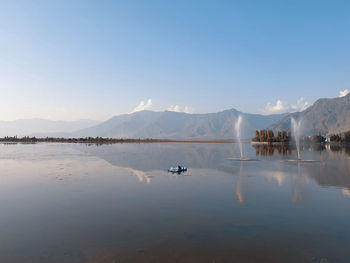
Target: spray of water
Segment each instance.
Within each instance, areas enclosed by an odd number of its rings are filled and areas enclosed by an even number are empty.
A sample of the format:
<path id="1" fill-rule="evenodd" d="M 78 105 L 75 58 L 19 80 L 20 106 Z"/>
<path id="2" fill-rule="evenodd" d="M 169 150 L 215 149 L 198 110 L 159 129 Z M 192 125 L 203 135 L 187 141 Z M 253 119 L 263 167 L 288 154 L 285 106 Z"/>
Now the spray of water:
<path id="1" fill-rule="evenodd" d="M 237 141 L 239 145 L 240 153 L 240 157 L 243 158 L 243 152 L 241 138 L 241 129 L 242 117 L 243 116 L 239 115 L 235 123 L 235 130 Z"/>
<path id="2" fill-rule="evenodd" d="M 293 118 L 291 118 L 291 124 L 292 130 L 296 145 L 297 151 L 297 156 L 298 160 L 301 160 L 300 151 L 300 146 L 301 128 L 302 121 L 300 118 L 299 121 L 297 121 Z"/>

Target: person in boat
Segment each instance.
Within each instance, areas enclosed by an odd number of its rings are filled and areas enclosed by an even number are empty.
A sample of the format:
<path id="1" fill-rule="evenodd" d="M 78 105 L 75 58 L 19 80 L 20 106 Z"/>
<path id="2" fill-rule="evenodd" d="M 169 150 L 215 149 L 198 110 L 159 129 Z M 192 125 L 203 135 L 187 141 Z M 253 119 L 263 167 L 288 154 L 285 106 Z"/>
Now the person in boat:
<path id="1" fill-rule="evenodd" d="M 178 166 L 178 171 L 181 172 L 182 170 L 182 168 L 179 164 Z"/>

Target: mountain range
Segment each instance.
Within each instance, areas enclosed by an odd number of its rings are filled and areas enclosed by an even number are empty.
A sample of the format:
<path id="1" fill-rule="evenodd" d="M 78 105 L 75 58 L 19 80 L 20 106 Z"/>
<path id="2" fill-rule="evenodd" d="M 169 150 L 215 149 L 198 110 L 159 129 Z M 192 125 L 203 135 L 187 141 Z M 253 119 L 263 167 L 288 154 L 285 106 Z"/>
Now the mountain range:
<path id="1" fill-rule="evenodd" d="M 235 136 L 234 125 L 239 115 L 243 117 L 242 127 L 242 134 L 243 139 L 249 139 L 254 136 L 255 130 L 266 129 L 271 129 L 275 131 L 282 130 L 291 130 L 291 117 L 302 120 L 303 134 L 306 135 L 318 134 L 319 132 L 324 135 L 343 132 L 350 130 L 350 93 L 347 96 L 329 99 L 319 99 L 312 106 L 301 112 L 266 115 L 252 114 L 244 113 L 234 109 L 225 110 L 217 113 L 197 114 L 190 114 L 181 112 L 165 111 L 161 112 L 147 111 L 141 111 L 129 114 L 117 115 L 103 122 L 91 120 L 82 120 L 69 122 L 65 121 L 53 121 L 41 119 L 25 119 L 13 121 L 0 121 L 0 137 L 7 136 L 31 136 L 44 137 L 48 136 L 55 137 L 89 137 L 136 138 L 172 139 L 185 140 L 232 140 Z"/>
<path id="2" fill-rule="evenodd" d="M 291 130 L 291 118 L 293 117 L 297 120 L 301 120 L 302 133 L 305 135 L 311 135 L 320 133 L 324 135 L 339 133 L 350 130 L 350 93 L 347 96 L 329 99 L 324 98 L 318 100 L 311 106 L 302 112 L 298 112 L 292 113 L 286 116 L 274 124 L 267 127 L 275 131 L 280 130 Z"/>
<path id="3" fill-rule="evenodd" d="M 100 121 L 93 120 L 89 120 L 65 121 L 56 121 L 44 119 L 35 118 L 33 119 L 20 119 L 12 121 L 0 121 L 0 137 L 9 136 L 19 136 L 17 137 L 30 136 L 45 137 L 52 134 L 56 135 L 63 132 L 68 134 L 78 130 L 84 129 L 84 128 L 96 125 L 100 123 Z"/>
<path id="4" fill-rule="evenodd" d="M 162 112 L 144 111 L 136 112 L 132 114 L 128 114 L 116 116 L 102 123 L 92 127 L 84 129 L 74 133 L 74 137 L 98 136 L 105 137 L 128 138 L 146 138 L 169 139 L 199 139 L 203 140 L 218 139 L 233 139 L 235 134 L 234 129 L 234 124 L 240 114 L 243 117 L 242 130 L 243 137 L 249 139 L 256 129 L 262 129 L 276 122 L 288 114 L 265 115 L 249 114 L 240 112 L 234 109 L 230 109 L 221 112 L 204 114 L 189 114 L 181 112 L 166 111 Z"/>

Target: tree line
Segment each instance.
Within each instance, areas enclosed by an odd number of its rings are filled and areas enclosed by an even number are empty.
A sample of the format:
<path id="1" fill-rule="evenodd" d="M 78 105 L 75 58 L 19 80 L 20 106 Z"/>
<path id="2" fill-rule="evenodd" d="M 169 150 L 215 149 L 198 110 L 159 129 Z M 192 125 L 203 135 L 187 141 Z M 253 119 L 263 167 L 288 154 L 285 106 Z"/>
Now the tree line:
<path id="1" fill-rule="evenodd" d="M 11 136 L 6 136 L 2 138 L 0 138 L 0 142 L 9 143 L 35 143 L 40 142 L 63 143 L 91 143 L 96 144 L 129 143 L 137 143 L 160 142 L 167 142 L 170 140 L 148 139 L 134 139 L 112 138 L 95 137 L 75 138 L 61 138 L 51 137 L 39 138 L 26 136 L 21 138 L 16 137 L 18 136 L 9 137 Z"/>
<path id="2" fill-rule="evenodd" d="M 350 131 L 345 131 L 347 132 L 336 134 L 334 134 L 330 136 L 330 142 L 345 143 L 350 143 Z"/>
<path id="3" fill-rule="evenodd" d="M 251 140 L 254 142 L 275 143 L 281 143 L 286 144 L 291 143 L 293 138 L 292 135 L 291 131 L 278 131 L 276 135 L 275 134 L 272 130 L 256 130 L 255 137 Z M 319 133 L 318 135 L 313 135 L 309 137 L 302 136 L 301 141 L 304 143 L 324 143 L 327 139 Z"/>
<path id="4" fill-rule="evenodd" d="M 271 143 L 275 142 L 282 143 L 289 143 L 291 139 L 291 131 L 278 131 L 277 135 L 275 136 L 274 132 L 271 130 L 256 130 L 255 137 L 251 140 L 254 142 L 266 142 Z"/>

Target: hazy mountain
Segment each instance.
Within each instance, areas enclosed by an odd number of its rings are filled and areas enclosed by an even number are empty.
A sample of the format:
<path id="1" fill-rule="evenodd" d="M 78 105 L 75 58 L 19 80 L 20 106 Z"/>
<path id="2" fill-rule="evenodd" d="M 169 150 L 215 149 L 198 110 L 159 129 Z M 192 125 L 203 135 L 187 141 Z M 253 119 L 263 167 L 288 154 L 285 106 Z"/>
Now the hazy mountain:
<path id="1" fill-rule="evenodd" d="M 64 133 L 69 133 L 92 126 L 97 125 L 101 121 L 89 120 L 65 121 L 55 121 L 43 119 L 18 119 L 20 120 L 8 121 L 0 121 L 0 137 L 9 136 L 16 136 L 20 137 L 27 136 L 34 136 L 43 137 L 51 134 Z"/>
<path id="2" fill-rule="evenodd" d="M 298 119 L 302 118 L 302 123 L 303 133 L 306 135 L 318 134 L 320 131 L 323 135 L 328 134 L 338 133 L 350 130 L 350 93 L 346 96 L 337 98 L 329 99 L 319 99 L 311 106 L 304 111 L 290 114 L 273 125 L 268 128 L 275 130 L 290 130 L 291 126 L 291 117 Z"/>
<path id="3" fill-rule="evenodd" d="M 98 125 L 77 132 L 71 135 L 80 137 L 93 136 L 124 138 L 141 138 L 194 139 L 232 139 L 234 136 L 234 123 L 239 115 L 243 116 L 242 130 L 245 138 L 250 138 L 255 135 L 255 130 L 265 128 L 271 125 L 287 115 L 288 114 L 268 115 L 266 116 L 262 115 L 242 113 L 233 109 L 216 113 L 202 114 L 190 114 L 179 112 L 166 111 L 162 112 L 144 111 L 137 112 L 130 114 L 116 116 Z"/>
<path id="4" fill-rule="evenodd" d="M 13 121 L 0 121 L 0 137 L 7 136 L 32 136 L 43 137 L 47 136 L 66 137 L 93 137 L 136 138 L 181 139 L 233 139 L 235 135 L 234 124 L 240 114 L 243 118 L 242 129 L 243 138 L 247 139 L 253 137 L 256 129 L 290 130 L 291 117 L 298 119 L 302 118 L 303 122 L 303 132 L 306 136 L 318 133 L 327 134 L 337 133 L 350 130 L 350 94 L 344 97 L 329 99 L 319 99 L 310 107 L 302 112 L 268 115 L 249 114 L 240 112 L 234 109 L 227 110 L 215 113 L 201 114 L 190 114 L 179 112 L 166 111 L 162 112 L 144 111 L 115 116 L 104 122 L 100 122 L 91 120 L 68 121 L 53 121 L 41 119 L 24 119 Z"/>

